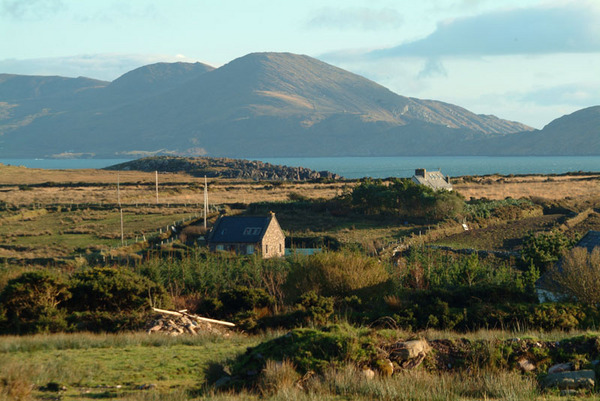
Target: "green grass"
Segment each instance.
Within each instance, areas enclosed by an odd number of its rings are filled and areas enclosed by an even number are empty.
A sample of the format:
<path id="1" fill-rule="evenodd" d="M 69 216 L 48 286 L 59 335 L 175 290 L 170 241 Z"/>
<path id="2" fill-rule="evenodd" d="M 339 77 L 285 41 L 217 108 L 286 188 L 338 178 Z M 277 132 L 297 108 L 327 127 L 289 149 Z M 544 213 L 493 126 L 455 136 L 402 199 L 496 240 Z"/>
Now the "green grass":
<path id="1" fill-rule="evenodd" d="M 177 389 L 191 390 L 200 388 L 205 379 L 205 372 L 211 363 L 219 362 L 232 357 L 258 342 L 261 338 L 236 335 L 229 337 L 204 336 L 176 338 L 141 334 L 102 335 L 82 334 L 72 335 L 59 334 L 46 336 L 42 335 L 23 337 L 0 337 L 0 379 L 16 371 L 26 375 L 36 389 L 53 382 L 66 386 L 68 390 L 65 395 L 70 399 L 76 399 L 83 394 L 88 398 L 102 398 L 109 393 L 120 398 L 137 392 L 139 387 L 148 384 L 155 384 L 157 392 L 171 392 Z M 33 394 L 39 397 L 44 394 L 37 390 Z"/>
<path id="2" fill-rule="evenodd" d="M 117 209 L 111 210 L 77 210 L 47 211 L 40 209 L 39 211 L 25 210 L 21 213 L 9 212 L 0 212 L 0 256 L 31 258 L 42 257 L 64 257 L 76 255 L 89 249 L 93 250 L 121 246 L 120 215 Z M 123 210 L 124 225 L 124 237 L 129 242 L 157 232 L 161 229 L 165 231 L 167 226 L 195 214 L 197 210 L 190 208 L 130 208 Z"/>
<path id="3" fill-rule="evenodd" d="M 134 333 L 113 335 L 86 333 L 25 336 L 0 336 L 0 400 L 23 400 L 48 399 L 81 400 L 104 398 L 124 400 L 185 400 L 189 399 L 242 400 L 254 399 L 283 400 L 482 400 L 490 399 L 513 400 L 533 399 L 538 400 L 558 399 L 554 392 L 540 393 L 534 377 L 512 370 L 480 370 L 476 372 L 452 372 L 430 371 L 422 368 L 394 373 L 392 378 L 377 377 L 367 381 L 359 368 L 349 365 L 327 370 L 323 374 L 304 378 L 300 388 L 296 385 L 298 376 L 291 371 L 271 372 L 268 382 L 259 382 L 258 392 L 231 392 L 219 393 L 205 384 L 207 371 L 216 363 L 227 363 L 246 349 L 284 333 L 273 333 L 261 336 L 247 336 L 236 334 L 226 338 L 210 335 L 171 337 Z M 524 333 L 485 331 L 463 335 L 451 332 L 430 332 L 420 333 L 429 340 L 440 338 L 455 339 L 466 338 L 470 341 L 507 339 L 516 337 L 541 339 L 555 341 L 571 337 L 577 333 Z M 40 390 L 49 383 L 56 383 L 68 389 L 60 394 Z M 401 337 L 411 338 L 418 333 L 396 332 Z M 141 390 L 141 385 L 157 385 L 152 389 Z M 276 369 L 277 364 L 267 364 L 267 369 Z M 588 395 L 568 399 L 589 399 Z M 12 397 L 6 394 L 12 390 Z"/>
<path id="4" fill-rule="evenodd" d="M 530 232 L 544 231 L 548 231 L 557 226 L 563 215 L 548 215 L 542 216 L 534 217 L 494 224 L 486 227 L 472 229 L 468 231 L 433 242 L 437 245 L 447 246 L 458 249 L 470 248 L 480 250 L 489 250 L 516 251 L 521 249 L 523 240 Z"/>

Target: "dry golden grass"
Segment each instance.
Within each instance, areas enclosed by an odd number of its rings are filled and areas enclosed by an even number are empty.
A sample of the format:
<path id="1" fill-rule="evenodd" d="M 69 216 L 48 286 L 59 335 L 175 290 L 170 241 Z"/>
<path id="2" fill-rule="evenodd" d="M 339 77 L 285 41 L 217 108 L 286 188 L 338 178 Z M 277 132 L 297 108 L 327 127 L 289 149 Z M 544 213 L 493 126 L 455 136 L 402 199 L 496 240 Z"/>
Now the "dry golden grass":
<path id="1" fill-rule="evenodd" d="M 0 166 L 0 200 L 13 204 L 24 205 L 35 203 L 117 203 L 117 179 L 121 183 L 120 188 L 121 202 L 130 204 L 141 203 L 156 203 L 155 184 L 155 174 L 142 172 L 119 172 L 99 170 L 48 170 L 9 166 Z M 255 182 L 250 180 L 246 181 L 218 179 L 208 179 L 211 204 L 236 203 L 250 203 L 266 201 L 278 201 L 287 200 L 290 194 L 295 192 L 310 198 L 331 198 L 341 193 L 344 183 L 323 184 L 315 183 L 286 183 L 275 185 Z M 184 174 L 163 173 L 159 175 L 159 203 L 202 204 L 204 179 Z M 54 182 L 54 186 L 31 186 Z M 65 186 L 55 186 L 64 182 Z"/>
<path id="2" fill-rule="evenodd" d="M 540 197 L 552 200 L 562 199 L 568 197 L 596 197 L 600 195 L 600 174 L 594 175 L 576 176 L 570 175 L 549 177 L 541 175 L 529 176 L 516 176 L 512 177 L 498 176 L 472 177 L 472 181 L 468 181 L 461 178 L 457 179 L 454 188 L 468 199 L 472 198 L 504 199 L 508 197 L 517 198 Z"/>
<path id="3" fill-rule="evenodd" d="M 117 178 L 121 184 L 120 196 L 123 203 L 155 203 L 155 174 L 135 171 L 124 171 L 120 172 L 88 169 L 82 170 L 49 170 L 0 165 L 0 201 L 16 204 L 47 203 L 117 203 Z M 468 199 L 472 198 L 503 199 L 507 197 L 517 198 L 528 197 L 540 197 L 553 200 L 569 197 L 597 197 L 600 193 L 600 174 L 591 175 L 537 176 L 491 176 L 458 178 L 454 179 L 454 188 Z M 248 203 L 287 200 L 293 192 L 309 198 L 331 198 L 342 193 L 344 187 L 357 185 L 352 182 L 342 182 L 325 184 L 288 182 L 271 184 L 252 181 L 217 179 L 209 179 L 209 195 L 211 204 L 238 203 Z M 159 173 L 159 199 L 160 203 L 203 204 L 203 178 L 177 173 Z M 44 183 L 69 184 L 65 186 L 42 187 L 38 186 L 23 188 L 23 186 L 39 185 Z"/>

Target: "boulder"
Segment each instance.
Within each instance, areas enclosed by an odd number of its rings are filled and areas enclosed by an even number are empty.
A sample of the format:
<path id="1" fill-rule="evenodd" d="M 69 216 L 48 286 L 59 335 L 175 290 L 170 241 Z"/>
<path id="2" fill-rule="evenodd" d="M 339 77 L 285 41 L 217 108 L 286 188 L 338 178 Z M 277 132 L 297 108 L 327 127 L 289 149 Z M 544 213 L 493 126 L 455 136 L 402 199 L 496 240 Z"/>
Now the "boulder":
<path id="1" fill-rule="evenodd" d="M 406 360 L 417 358 L 428 353 L 431 349 L 431 348 L 426 340 L 412 340 L 410 341 L 403 342 L 396 344 L 395 352 L 399 359 Z"/>
<path id="2" fill-rule="evenodd" d="M 536 369 L 536 367 L 532 362 L 525 358 L 522 358 L 518 360 L 518 365 L 522 371 L 526 372 L 530 372 Z"/>
<path id="3" fill-rule="evenodd" d="M 411 369 L 419 365 L 425 358 L 431 349 L 431 348 L 426 340 L 412 340 L 410 341 L 400 342 L 395 345 L 391 352 L 390 357 L 398 362 L 399 366 L 404 369 Z"/>
<path id="4" fill-rule="evenodd" d="M 548 369 L 548 374 L 552 374 L 564 372 L 573 371 L 574 367 L 572 363 L 559 363 L 561 364 L 556 364 L 552 366 Z"/>
<path id="5" fill-rule="evenodd" d="M 362 371 L 362 376 L 368 380 L 374 379 L 373 378 L 375 377 L 375 373 L 372 369 L 368 368 L 364 368 Z"/>
<path id="6" fill-rule="evenodd" d="M 578 371 L 571 371 L 548 374 L 542 383 L 544 388 L 557 388 L 561 390 L 580 389 L 592 389 L 595 385 L 595 374 L 593 370 L 582 370 Z"/>

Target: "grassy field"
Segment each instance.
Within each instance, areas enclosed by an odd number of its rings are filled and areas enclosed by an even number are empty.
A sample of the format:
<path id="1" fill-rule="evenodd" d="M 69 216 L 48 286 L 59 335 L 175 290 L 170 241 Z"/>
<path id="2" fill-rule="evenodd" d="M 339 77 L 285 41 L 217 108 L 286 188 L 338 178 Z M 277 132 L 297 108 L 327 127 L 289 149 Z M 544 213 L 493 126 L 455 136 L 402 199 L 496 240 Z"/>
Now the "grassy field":
<path id="1" fill-rule="evenodd" d="M 296 384 L 300 378 L 293 379 L 281 371 L 279 376 L 266 376 L 258 392 L 219 392 L 207 383 L 216 365 L 226 363 L 249 347 L 284 333 L 273 333 L 260 336 L 233 334 L 228 337 L 205 336 L 189 337 L 173 337 L 139 334 L 100 335 L 84 334 L 63 334 L 0 338 L 0 399 L 13 400 L 48 399 L 81 400 L 91 399 L 146 400 L 223 399 L 328 400 L 358 399 L 407 400 L 473 400 L 490 399 L 513 400 L 529 399 L 542 400 L 555 399 L 557 392 L 540 392 L 534 376 L 515 371 L 489 370 L 474 372 L 449 371 L 437 372 L 422 368 L 397 372 L 392 378 L 380 377 L 367 381 L 360 371 L 351 366 L 331 371 L 307 381 L 301 381 L 302 388 Z M 496 341 L 518 337 L 551 341 L 558 341 L 582 333 L 521 333 L 494 331 L 482 331 L 460 336 L 455 333 L 428 331 L 419 334 L 427 340 Z M 415 334 L 399 332 L 397 336 L 407 338 Z M 583 392 L 581 399 L 590 398 Z"/>
<path id="2" fill-rule="evenodd" d="M 12 260 L 32 260 L 46 257 L 70 258 L 95 252 L 104 252 L 121 245 L 118 199 L 123 203 L 124 239 L 129 244 L 155 233 L 176 221 L 197 216 L 203 205 L 203 179 L 183 174 L 159 174 L 159 204 L 156 204 L 155 174 L 130 171 L 119 172 L 99 170 L 40 170 L 1 165 L 0 170 L 0 201 L 17 208 L 0 211 L 0 257 Z M 600 175 L 461 177 L 454 179 L 455 189 L 466 197 L 496 199 L 530 197 L 559 202 L 572 210 L 599 207 Z M 405 236 L 428 232 L 430 226 L 406 225 L 403 220 L 334 216 L 322 210 L 276 210 L 280 223 L 290 238 L 314 238 L 332 238 L 338 243 L 359 244 L 366 249 L 380 248 L 401 241 Z M 357 185 L 355 181 L 327 183 L 272 182 L 238 181 L 211 179 L 209 183 L 209 202 L 213 205 L 245 205 L 258 202 L 280 202 L 301 197 L 311 199 L 330 199 Z M 471 247 L 477 249 L 518 250 L 523 236 L 530 232 L 551 230 L 565 215 L 559 214 L 534 217 L 485 227 L 439 240 L 437 244 L 459 248 Z M 600 220 L 595 214 L 578 226 L 579 234 L 600 227 Z M 121 183 L 117 195 L 117 180 Z"/>

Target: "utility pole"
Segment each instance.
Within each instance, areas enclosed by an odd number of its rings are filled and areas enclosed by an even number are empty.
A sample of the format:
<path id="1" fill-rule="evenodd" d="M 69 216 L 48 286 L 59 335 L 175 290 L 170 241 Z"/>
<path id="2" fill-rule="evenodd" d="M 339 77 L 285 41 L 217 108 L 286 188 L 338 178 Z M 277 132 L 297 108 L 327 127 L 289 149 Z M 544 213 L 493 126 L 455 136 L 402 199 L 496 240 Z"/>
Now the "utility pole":
<path id="1" fill-rule="evenodd" d="M 208 201 L 207 182 L 207 178 L 205 174 L 204 197 L 204 229 L 208 228 L 207 227 L 207 223 L 208 205 Z"/>
<path id="2" fill-rule="evenodd" d="M 120 175 L 118 172 L 117 179 L 117 199 L 119 208 L 121 208 L 120 191 Z"/>
<path id="3" fill-rule="evenodd" d="M 123 214 L 121 206 L 119 209 L 120 211 L 120 216 L 121 234 L 121 246 L 124 246 L 124 231 L 123 218 Z"/>
<path id="4" fill-rule="evenodd" d="M 156 204 L 160 203 L 159 202 L 158 185 L 158 173 L 159 172 L 155 171 L 155 176 L 156 178 L 155 183 L 156 191 Z"/>

